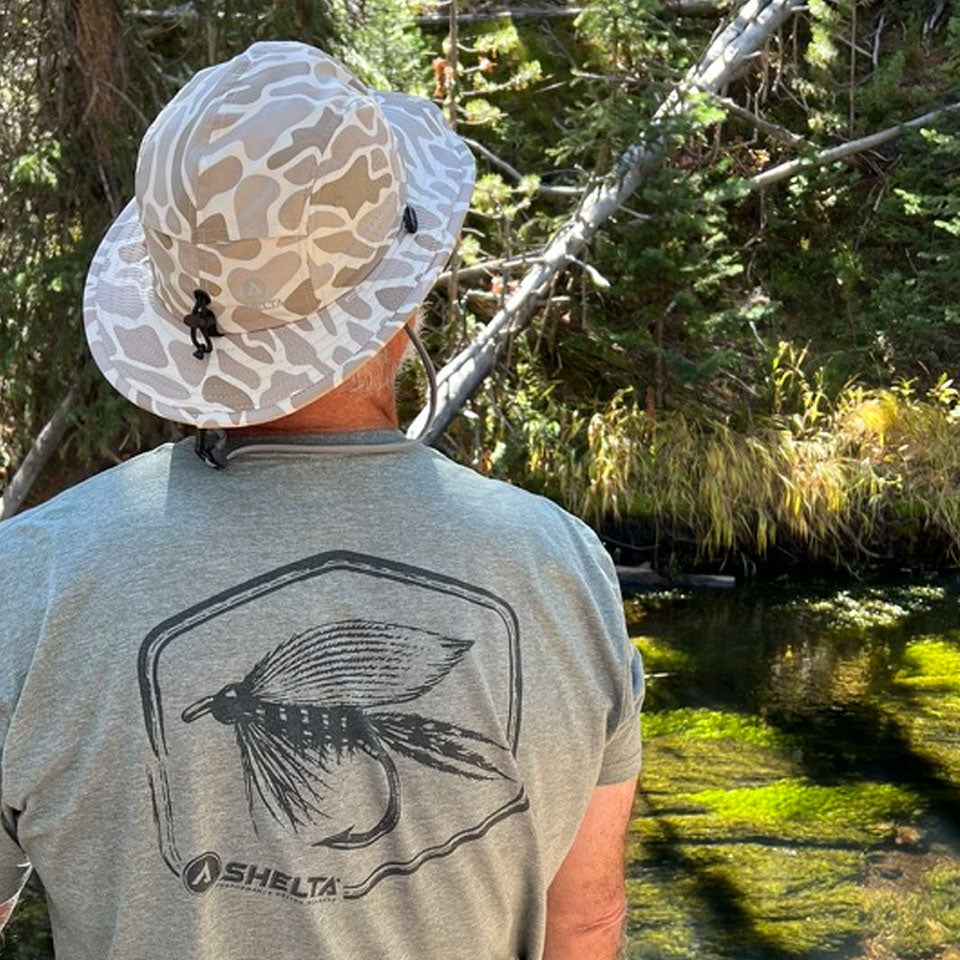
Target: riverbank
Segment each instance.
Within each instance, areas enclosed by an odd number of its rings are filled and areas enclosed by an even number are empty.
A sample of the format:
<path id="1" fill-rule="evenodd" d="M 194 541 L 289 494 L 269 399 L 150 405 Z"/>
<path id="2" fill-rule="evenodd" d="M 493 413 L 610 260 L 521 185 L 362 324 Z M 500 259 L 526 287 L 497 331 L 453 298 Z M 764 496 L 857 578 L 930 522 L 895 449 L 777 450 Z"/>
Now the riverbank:
<path id="1" fill-rule="evenodd" d="M 488 471 L 548 495 L 601 529 L 616 560 L 627 565 L 648 562 L 658 572 L 736 573 L 748 577 L 760 572 L 843 570 L 859 574 L 875 570 L 935 569 L 960 564 L 960 404 L 957 390 L 945 375 L 920 396 L 913 381 L 901 380 L 889 388 L 868 389 L 850 381 L 834 394 L 827 393 L 822 370 L 808 378 L 791 345 L 783 343 L 763 386 L 770 394 L 764 411 L 724 416 L 702 409 L 651 411 L 629 387 L 590 414 L 555 402 L 527 414 L 526 427 L 487 464 Z M 550 431 L 537 429 L 546 419 Z"/>

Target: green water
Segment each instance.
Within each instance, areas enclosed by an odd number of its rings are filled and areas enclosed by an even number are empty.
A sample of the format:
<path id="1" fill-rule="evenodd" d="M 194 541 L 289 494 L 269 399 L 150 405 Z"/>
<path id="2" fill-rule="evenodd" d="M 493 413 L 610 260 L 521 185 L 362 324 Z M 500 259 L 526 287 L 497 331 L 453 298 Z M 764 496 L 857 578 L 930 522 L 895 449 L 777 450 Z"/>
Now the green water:
<path id="1" fill-rule="evenodd" d="M 630 833 L 627 874 L 630 905 L 628 956 L 633 960 L 818 960 L 822 958 L 960 960 L 960 580 L 941 578 L 924 582 L 837 588 L 824 584 L 705 593 L 648 594 L 625 603 L 632 635 L 645 656 L 649 680 L 644 719 L 645 763 Z M 40 895 L 32 889 L 15 915 L 1 952 L 5 960 L 46 960 L 52 955 Z"/>
<path id="2" fill-rule="evenodd" d="M 650 675 L 644 721 L 645 765 L 631 826 L 628 870 L 630 960 L 718 960 L 851 958 L 960 960 L 960 584 L 940 577 L 923 583 L 843 587 L 807 583 L 803 589 L 740 590 L 721 595 L 700 593 L 649 595 L 626 602 L 628 619 Z"/>

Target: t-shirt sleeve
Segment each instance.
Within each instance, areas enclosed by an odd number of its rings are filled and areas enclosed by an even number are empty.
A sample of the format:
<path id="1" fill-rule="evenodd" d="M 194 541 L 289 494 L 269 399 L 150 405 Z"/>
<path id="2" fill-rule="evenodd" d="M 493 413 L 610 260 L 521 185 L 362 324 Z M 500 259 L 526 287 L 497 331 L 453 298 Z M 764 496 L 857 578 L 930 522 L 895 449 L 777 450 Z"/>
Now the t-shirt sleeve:
<path id="1" fill-rule="evenodd" d="M 596 574 L 589 585 L 604 625 L 603 652 L 602 660 L 613 673 L 611 689 L 615 691 L 615 700 L 610 711 L 613 721 L 608 724 L 607 737 L 597 782 L 598 786 L 623 782 L 636 777 L 641 769 L 642 757 L 640 714 L 644 699 L 645 683 L 642 658 L 629 636 L 624 613 L 623 600 L 614 562 L 594 532 L 581 521 L 577 522 L 582 534 L 587 538 L 593 557 Z"/>
<path id="2" fill-rule="evenodd" d="M 619 724 L 607 740 L 597 784 L 602 785 L 620 783 L 638 776 L 642 763 L 642 752 L 640 716 L 644 695 L 644 676 L 641 655 L 632 644 L 623 692 L 624 710 Z"/>

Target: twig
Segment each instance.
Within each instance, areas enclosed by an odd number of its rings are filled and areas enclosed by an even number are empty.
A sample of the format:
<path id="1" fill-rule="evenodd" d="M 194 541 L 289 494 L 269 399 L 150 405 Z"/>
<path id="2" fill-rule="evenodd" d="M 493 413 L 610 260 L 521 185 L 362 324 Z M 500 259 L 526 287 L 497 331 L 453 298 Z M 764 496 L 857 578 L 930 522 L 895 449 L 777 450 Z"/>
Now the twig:
<path id="1" fill-rule="evenodd" d="M 856 63 L 858 48 L 856 44 L 857 34 L 857 23 L 858 7 L 857 0 L 852 0 L 851 49 L 849 79 L 848 106 L 848 135 L 852 137 L 854 130 L 855 116 Z M 868 51 L 866 55 L 871 55 Z"/>
<path id="2" fill-rule="evenodd" d="M 872 62 L 874 69 L 879 69 L 879 53 L 882 35 L 885 24 L 885 14 L 881 14 L 878 21 L 878 25 L 875 32 L 872 53 Z"/>

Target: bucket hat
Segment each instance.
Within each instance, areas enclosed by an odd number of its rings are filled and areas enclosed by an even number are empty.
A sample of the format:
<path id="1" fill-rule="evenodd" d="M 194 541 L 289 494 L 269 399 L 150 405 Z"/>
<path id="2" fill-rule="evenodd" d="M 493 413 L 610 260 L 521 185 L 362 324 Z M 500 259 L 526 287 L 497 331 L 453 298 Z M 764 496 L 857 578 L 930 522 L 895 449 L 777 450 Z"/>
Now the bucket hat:
<path id="1" fill-rule="evenodd" d="M 233 59 L 198 72 L 161 111 L 143 138 L 136 163 L 135 195 L 108 230 L 93 259 L 84 290 L 84 328 L 94 360 L 109 382 L 126 398 L 161 417 L 206 428 L 253 425 L 285 416 L 335 388 L 397 333 L 429 291 L 449 257 L 468 207 L 475 175 L 473 156 L 433 103 L 415 96 L 369 89 L 334 58 L 300 42 L 258 42 Z"/>

